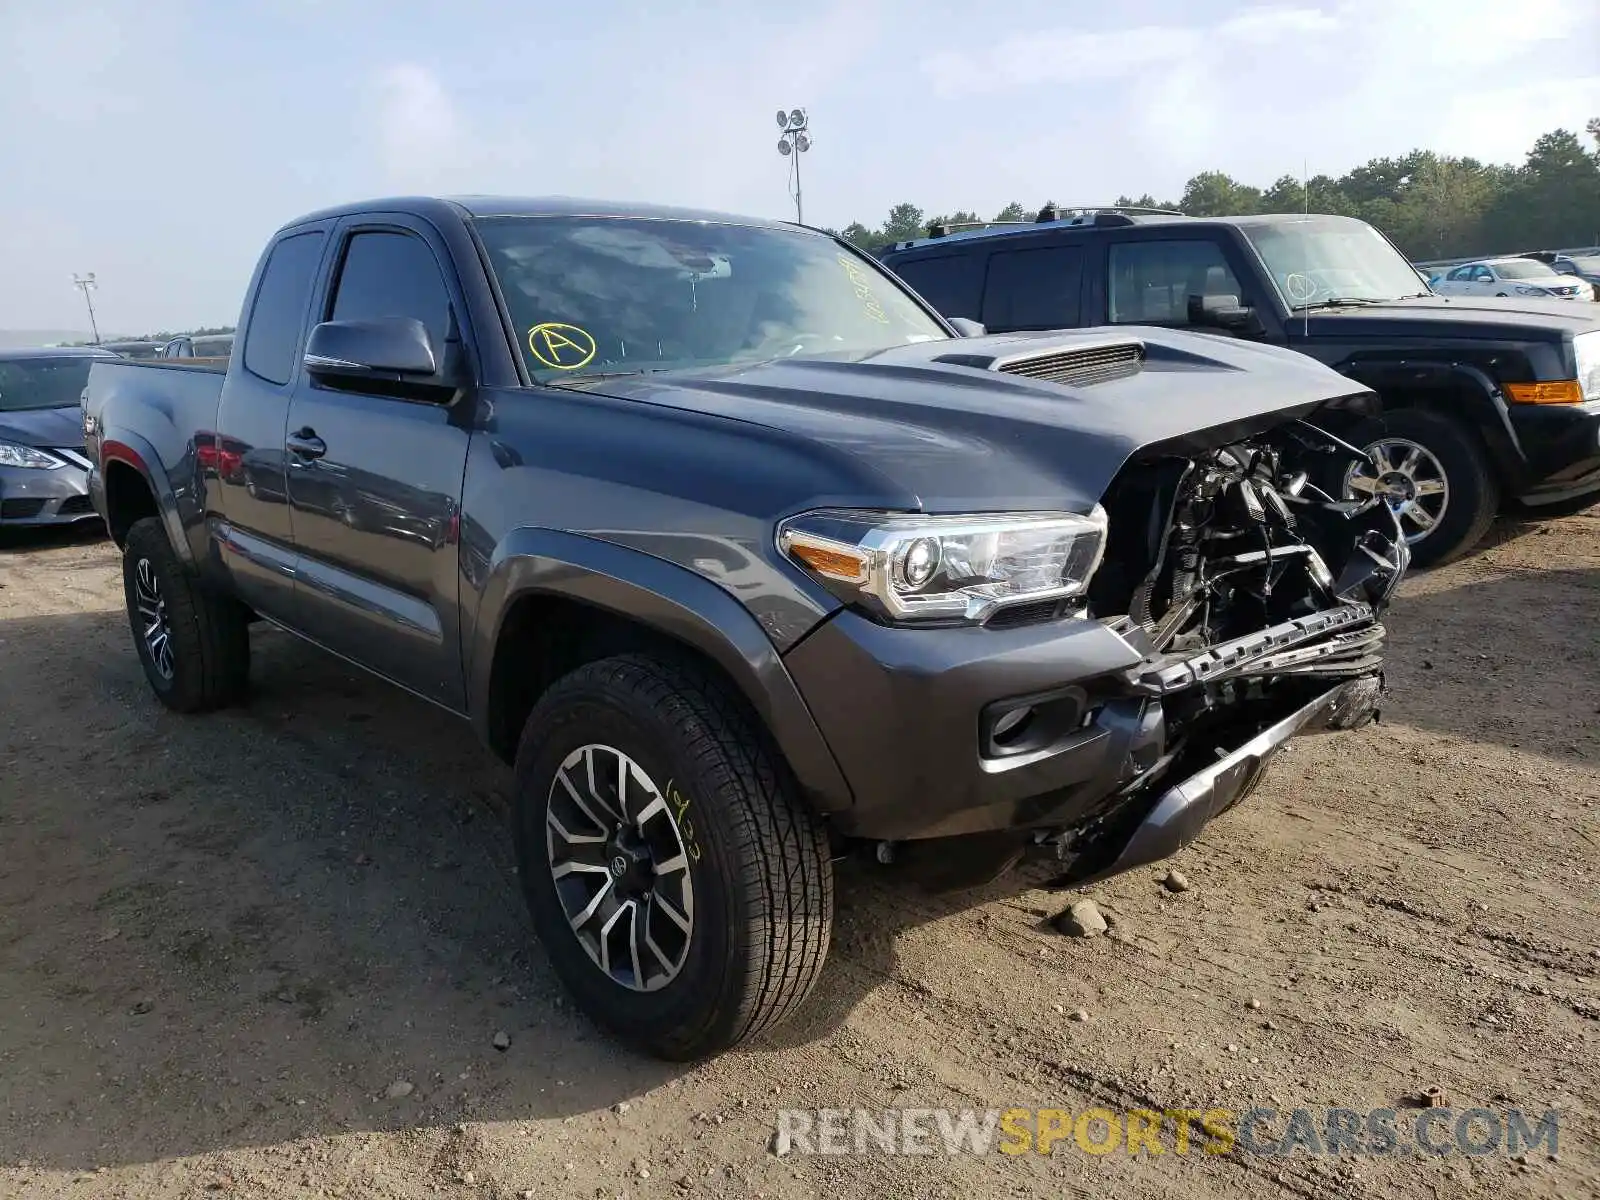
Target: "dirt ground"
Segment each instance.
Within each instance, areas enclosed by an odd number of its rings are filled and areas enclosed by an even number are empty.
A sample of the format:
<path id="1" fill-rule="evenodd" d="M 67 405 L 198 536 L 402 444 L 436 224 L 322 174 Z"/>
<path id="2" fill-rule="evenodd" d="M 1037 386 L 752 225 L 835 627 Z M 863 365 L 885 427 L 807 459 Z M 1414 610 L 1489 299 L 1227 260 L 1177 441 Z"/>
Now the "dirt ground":
<path id="1" fill-rule="evenodd" d="M 756 1047 L 687 1069 L 639 1059 L 600 1036 L 564 999 L 523 915 L 502 820 L 507 776 L 460 724 L 273 631 L 255 635 L 254 698 L 242 709 L 193 720 L 167 714 L 147 691 L 129 640 L 114 549 L 92 536 L 13 538 L 0 549 L 0 1195 L 26 1197 L 348 1196 L 422 1197 L 931 1196 L 1329 1197 L 1594 1196 L 1600 1185 L 1600 507 L 1573 516 L 1503 522 L 1486 552 L 1408 584 L 1392 615 L 1391 693 L 1379 727 L 1299 741 L 1258 792 L 1174 860 L 1193 886 L 1172 894 L 1146 869 L 1089 890 L 1118 919 L 1110 937 L 1066 939 L 1046 923 L 1072 897 L 1013 887 L 939 898 L 860 865 L 843 870 L 834 956 L 804 1019 Z M 777 1156 L 768 1147 L 779 1107 L 1389 1108 L 1435 1085 L 1458 1107 L 1561 1111 L 1559 1154 L 1368 1158 L 1086 1154 L 1067 1144 L 1050 1157 Z"/>

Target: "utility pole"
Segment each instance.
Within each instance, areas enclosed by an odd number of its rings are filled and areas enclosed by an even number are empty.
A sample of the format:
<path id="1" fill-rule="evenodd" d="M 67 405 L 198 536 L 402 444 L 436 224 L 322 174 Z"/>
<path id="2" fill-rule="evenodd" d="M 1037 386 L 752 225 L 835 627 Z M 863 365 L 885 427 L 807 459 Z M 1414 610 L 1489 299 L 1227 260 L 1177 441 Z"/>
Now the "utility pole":
<path id="1" fill-rule="evenodd" d="M 782 132 L 778 145 L 779 154 L 791 160 L 793 179 L 792 195 L 796 206 L 797 224 L 803 224 L 803 212 L 801 182 L 800 156 L 811 147 L 808 118 L 804 109 L 796 108 L 790 111 L 778 110 L 777 121 Z"/>
<path id="2" fill-rule="evenodd" d="M 95 274 L 91 272 L 81 276 L 75 273 L 72 275 L 74 285 L 83 293 L 90 318 L 94 344 L 100 345 L 100 337 L 92 301 L 91 293 L 97 286 Z"/>

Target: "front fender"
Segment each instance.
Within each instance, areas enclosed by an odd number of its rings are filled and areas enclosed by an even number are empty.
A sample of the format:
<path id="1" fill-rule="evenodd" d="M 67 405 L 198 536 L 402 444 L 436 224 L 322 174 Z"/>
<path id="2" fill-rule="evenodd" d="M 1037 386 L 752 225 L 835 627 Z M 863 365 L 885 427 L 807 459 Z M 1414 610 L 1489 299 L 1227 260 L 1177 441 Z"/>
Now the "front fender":
<path id="1" fill-rule="evenodd" d="M 676 564 L 619 545 L 572 533 L 539 528 L 520 528 L 505 536 L 491 557 L 467 651 L 469 710 L 480 737 L 489 740 L 490 679 L 495 650 L 506 615 L 516 600 L 531 593 L 564 598 L 627 618 L 706 655 L 727 673 L 766 726 L 802 788 L 822 811 L 838 811 L 851 806 L 853 799 L 840 768 L 770 638 L 747 608 L 716 584 Z"/>
<path id="2" fill-rule="evenodd" d="M 110 497 L 105 492 L 104 472 L 111 462 L 120 462 L 138 471 L 154 498 L 170 543 L 182 562 L 192 566 L 195 561 L 194 551 L 185 530 L 176 495 L 162 466 L 162 460 L 147 439 L 127 428 L 101 426 L 98 462 L 91 470 L 90 486 L 92 494 L 105 496 L 103 514 L 111 528 Z"/>
<path id="3" fill-rule="evenodd" d="M 1498 383 L 1480 367 L 1461 361 L 1409 358 L 1399 361 L 1354 361 L 1340 368 L 1342 372 L 1374 389 L 1384 401 L 1385 408 L 1405 407 L 1405 403 L 1391 403 L 1389 396 L 1416 395 L 1422 407 L 1464 419 L 1478 432 L 1498 470 L 1516 478 L 1526 469 L 1526 457 L 1511 421 L 1508 405 Z M 1465 398 L 1465 407 L 1433 400 L 1432 396 L 1459 396 Z"/>

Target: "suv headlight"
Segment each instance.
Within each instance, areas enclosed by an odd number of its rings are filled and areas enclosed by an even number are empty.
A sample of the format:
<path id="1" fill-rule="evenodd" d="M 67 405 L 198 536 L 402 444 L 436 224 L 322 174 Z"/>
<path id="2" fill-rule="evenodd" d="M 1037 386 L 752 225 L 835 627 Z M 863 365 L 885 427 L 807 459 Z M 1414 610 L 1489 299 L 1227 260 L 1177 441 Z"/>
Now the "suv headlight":
<path id="1" fill-rule="evenodd" d="M 1576 375 L 1581 395 L 1585 401 L 1600 400 L 1600 331 L 1579 334 L 1573 341 L 1576 363 Z"/>
<path id="2" fill-rule="evenodd" d="M 1098 505 L 1087 515 L 1054 512 L 936 516 L 855 510 L 817 510 L 786 519 L 778 528 L 778 546 L 783 553 L 846 602 L 860 604 L 890 622 L 951 621 L 981 622 L 997 609 L 1019 602 L 1081 597 L 1104 553 L 1107 513 Z"/>
<path id="3" fill-rule="evenodd" d="M 6 442 L 0 442 L 0 467 L 48 469 L 56 469 L 66 465 L 61 459 L 32 447 Z"/>

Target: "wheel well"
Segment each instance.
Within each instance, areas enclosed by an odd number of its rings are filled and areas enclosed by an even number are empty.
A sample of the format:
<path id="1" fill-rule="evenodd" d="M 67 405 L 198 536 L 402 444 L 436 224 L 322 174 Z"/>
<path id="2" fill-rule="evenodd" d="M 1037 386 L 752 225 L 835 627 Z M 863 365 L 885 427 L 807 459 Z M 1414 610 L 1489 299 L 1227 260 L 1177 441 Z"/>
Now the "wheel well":
<path id="1" fill-rule="evenodd" d="M 159 516 L 159 509 L 154 494 L 145 479 L 136 468 L 124 462 L 112 461 L 107 464 L 105 472 L 106 505 L 110 532 L 119 549 L 125 544 L 127 532 L 135 522 L 145 517 Z"/>
<path id="2" fill-rule="evenodd" d="M 1485 403 L 1480 391 L 1467 380 L 1421 386 L 1412 385 L 1377 389 L 1386 410 L 1421 410 L 1451 421 L 1484 452 L 1486 459 L 1496 472 L 1503 472 L 1513 450 L 1502 437 L 1488 438 L 1475 406 Z"/>
<path id="3" fill-rule="evenodd" d="M 494 651 L 488 691 L 487 733 L 490 747 L 505 763 L 512 763 L 527 716 L 548 686 L 584 664 L 619 654 L 644 653 L 691 665 L 720 682 L 733 698 L 749 706 L 739 686 L 719 663 L 689 644 L 625 616 L 563 597 L 535 594 L 518 598 L 504 617 Z M 764 725 L 752 714 L 753 728 L 762 729 Z"/>

